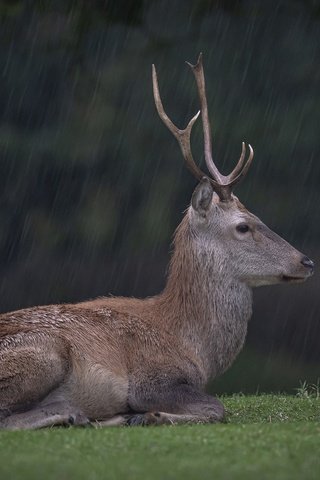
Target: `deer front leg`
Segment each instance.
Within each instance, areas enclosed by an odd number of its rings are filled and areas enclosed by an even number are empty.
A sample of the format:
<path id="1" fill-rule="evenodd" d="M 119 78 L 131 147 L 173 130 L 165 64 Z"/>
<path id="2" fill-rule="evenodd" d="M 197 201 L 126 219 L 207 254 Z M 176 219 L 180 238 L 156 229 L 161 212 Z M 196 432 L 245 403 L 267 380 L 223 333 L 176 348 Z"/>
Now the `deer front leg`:
<path id="1" fill-rule="evenodd" d="M 158 388 L 152 392 L 149 385 L 147 389 L 137 389 L 136 394 L 136 398 L 132 401 L 130 406 L 133 410 L 142 412 L 127 416 L 127 425 L 158 425 L 169 424 L 192 423 L 213 423 L 222 421 L 224 417 L 224 408 L 221 402 L 215 398 L 202 392 L 187 384 L 171 385 L 165 384 L 162 389 L 157 385 Z"/>

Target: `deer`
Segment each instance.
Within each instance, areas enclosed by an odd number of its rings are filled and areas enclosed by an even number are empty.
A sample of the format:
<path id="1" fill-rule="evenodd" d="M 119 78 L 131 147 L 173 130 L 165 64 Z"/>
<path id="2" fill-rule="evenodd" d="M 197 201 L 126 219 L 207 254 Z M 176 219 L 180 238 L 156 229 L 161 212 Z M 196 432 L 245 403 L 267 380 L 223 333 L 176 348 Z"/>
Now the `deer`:
<path id="1" fill-rule="evenodd" d="M 313 274 L 314 263 L 266 226 L 260 219 L 248 211 L 233 193 L 234 186 L 247 174 L 255 153 L 249 144 L 249 156 L 244 142 L 239 160 L 231 173 L 225 176 L 217 169 L 212 156 L 212 141 L 201 53 L 196 64 L 187 63 L 195 77 L 201 108 L 184 129 L 178 129 L 165 112 L 160 95 L 156 69 L 152 66 L 153 89 L 155 105 L 160 118 L 178 142 L 187 166 L 198 182 L 182 220 L 174 235 L 173 249 L 165 287 L 160 294 L 144 299 L 117 297 L 104 297 L 76 303 L 33 307 L 2 314 L 0 318 L 0 428 L 12 430 L 74 425 L 83 426 L 158 425 L 188 423 L 216 423 L 224 420 L 225 410 L 220 400 L 206 393 L 206 385 L 230 366 L 244 345 L 248 322 L 252 313 L 252 287 L 303 282 Z M 193 159 L 190 137 L 192 128 L 201 113 L 205 161 L 209 174 L 204 173 Z"/>

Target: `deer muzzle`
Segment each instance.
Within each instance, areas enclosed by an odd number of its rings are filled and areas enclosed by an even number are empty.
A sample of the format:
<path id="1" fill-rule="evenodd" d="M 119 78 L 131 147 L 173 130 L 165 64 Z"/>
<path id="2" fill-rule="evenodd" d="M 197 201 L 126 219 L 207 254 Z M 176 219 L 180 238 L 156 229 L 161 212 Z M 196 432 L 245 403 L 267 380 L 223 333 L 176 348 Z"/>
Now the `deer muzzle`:
<path id="1" fill-rule="evenodd" d="M 314 269 L 314 265 L 315 265 L 313 261 L 306 256 L 305 255 L 301 261 L 301 264 L 309 270 L 310 274 L 313 274 Z"/>
<path id="2" fill-rule="evenodd" d="M 300 261 L 299 272 L 296 273 L 298 274 L 288 275 L 284 274 L 282 275 L 282 279 L 284 282 L 297 283 L 305 281 L 308 278 L 314 273 L 314 262 L 306 256 L 303 256 Z"/>

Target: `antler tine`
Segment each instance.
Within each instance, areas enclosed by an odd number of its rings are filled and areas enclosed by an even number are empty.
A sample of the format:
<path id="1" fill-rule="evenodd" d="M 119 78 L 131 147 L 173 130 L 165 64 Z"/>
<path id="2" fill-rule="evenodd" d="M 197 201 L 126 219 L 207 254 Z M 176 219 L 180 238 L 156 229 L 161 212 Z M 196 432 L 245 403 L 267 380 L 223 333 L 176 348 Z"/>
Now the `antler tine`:
<path id="1" fill-rule="evenodd" d="M 212 142 L 210 124 L 209 119 L 208 110 L 205 87 L 205 81 L 202 60 L 202 53 L 200 53 L 196 65 L 186 62 L 190 67 L 195 77 L 198 88 L 198 91 L 200 100 L 202 121 L 203 125 L 204 143 L 204 147 L 205 159 L 207 167 L 209 171 L 215 180 L 222 186 L 225 182 L 225 177 L 219 171 L 213 161 L 212 156 Z"/>
<path id="2" fill-rule="evenodd" d="M 240 157 L 237 163 L 237 164 L 233 170 L 228 176 L 229 179 L 232 180 L 238 176 L 238 175 L 241 171 L 243 167 L 245 158 L 246 148 L 245 144 L 246 143 L 242 142 L 242 149 Z"/>
<path id="3" fill-rule="evenodd" d="M 242 169 L 240 169 L 239 174 L 235 177 L 234 172 L 238 166 L 240 159 L 237 165 L 231 175 L 234 177 L 231 181 L 227 186 L 231 189 L 231 187 L 238 183 L 242 177 L 243 178 L 246 175 L 249 169 L 253 159 L 254 155 L 254 151 L 251 145 L 249 144 L 248 143 L 249 151 L 250 151 L 248 159 Z"/>
<path id="4" fill-rule="evenodd" d="M 196 178 L 200 179 L 204 177 L 205 175 L 197 165 L 194 161 L 193 156 L 191 151 L 190 138 L 192 128 L 200 113 L 200 111 L 193 117 L 192 117 L 187 126 L 184 130 L 181 130 L 177 127 L 173 123 L 164 110 L 160 95 L 156 69 L 154 65 L 152 65 L 153 92 L 155 104 L 159 115 L 161 119 L 166 126 L 176 138 L 179 144 L 184 157 L 188 167 Z"/>

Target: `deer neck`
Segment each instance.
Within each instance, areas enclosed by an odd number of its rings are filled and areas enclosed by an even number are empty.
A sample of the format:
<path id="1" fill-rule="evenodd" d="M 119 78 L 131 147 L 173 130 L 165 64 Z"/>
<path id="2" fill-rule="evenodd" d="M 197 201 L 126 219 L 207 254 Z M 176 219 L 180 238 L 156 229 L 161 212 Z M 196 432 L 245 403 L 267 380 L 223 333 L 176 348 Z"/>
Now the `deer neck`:
<path id="1" fill-rule="evenodd" d="M 171 329 L 180 337 L 187 348 L 191 348 L 201 362 L 207 378 L 214 377 L 225 370 L 232 362 L 243 346 L 247 330 L 247 324 L 252 312 L 252 292 L 250 288 L 230 275 L 228 265 L 214 257 L 218 255 L 214 247 L 200 251 L 194 245 L 188 223 L 185 218 L 178 228 L 175 238 L 175 247 L 170 264 L 167 284 L 161 297 L 161 302 L 164 308 L 167 321 Z"/>

